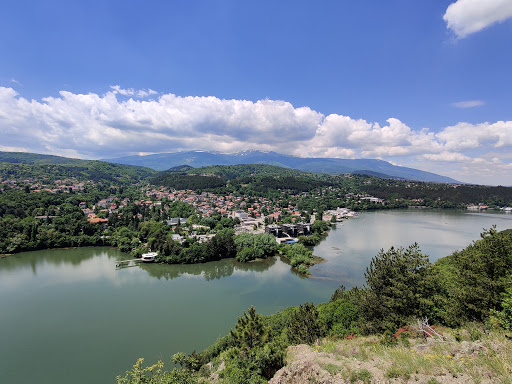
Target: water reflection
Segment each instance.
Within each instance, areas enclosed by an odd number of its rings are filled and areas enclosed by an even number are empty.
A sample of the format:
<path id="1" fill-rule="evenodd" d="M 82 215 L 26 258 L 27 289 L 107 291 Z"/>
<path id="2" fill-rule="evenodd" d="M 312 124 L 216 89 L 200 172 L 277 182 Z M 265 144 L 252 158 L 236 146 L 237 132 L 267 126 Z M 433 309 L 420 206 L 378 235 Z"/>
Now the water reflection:
<path id="1" fill-rule="evenodd" d="M 146 271 L 152 277 L 159 279 L 171 280 L 180 277 L 184 275 L 201 276 L 207 281 L 219 279 L 233 275 L 236 271 L 251 272 L 256 272 L 261 273 L 269 270 L 276 262 L 276 258 L 267 258 L 269 259 L 247 263 L 241 263 L 231 259 L 205 263 L 203 264 L 175 264 L 171 265 L 163 264 L 140 264 L 140 268 Z"/>
<path id="2" fill-rule="evenodd" d="M 121 252 L 105 247 L 85 247 L 83 248 L 53 249 L 25 252 L 4 257 L 0 259 L 0 269 L 3 271 L 12 271 L 20 269 L 26 270 L 28 266 L 36 276 L 39 268 L 50 265 L 61 267 L 66 265 L 74 267 L 79 267 L 90 260 L 99 256 L 105 256 L 111 258 L 115 258 L 121 256 Z"/>

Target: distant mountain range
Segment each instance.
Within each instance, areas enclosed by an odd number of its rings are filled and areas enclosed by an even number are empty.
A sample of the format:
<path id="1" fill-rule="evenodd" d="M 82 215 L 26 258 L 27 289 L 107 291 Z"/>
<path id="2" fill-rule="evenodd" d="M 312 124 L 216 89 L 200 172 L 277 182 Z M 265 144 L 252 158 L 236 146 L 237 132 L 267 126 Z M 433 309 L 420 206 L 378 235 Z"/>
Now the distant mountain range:
<path id="1" fill-rule="evenodd" d="M 285 155 L 274 152 L 267 152 L 251 150 L 234 153 L 226 153 L 202 151 L 192 151 L 172 153 L 165 153 L 141 156 L 131 156 L 102 160 L 114 163 L 141 166 L 163 171 L 178 166 L 187 165 L 195 168 L 214 165 L 261 164 L 267 164 L 309 172 L 334 174 L 347 173 L 365 174 L 383 178 L 397 178 L 411 180 L 446 183 L 460 183 L 454 179 L 436 174 L 406 167 L 395 166 L 383 160 L 367 159 L 310 158 L 304 158 Z"/>

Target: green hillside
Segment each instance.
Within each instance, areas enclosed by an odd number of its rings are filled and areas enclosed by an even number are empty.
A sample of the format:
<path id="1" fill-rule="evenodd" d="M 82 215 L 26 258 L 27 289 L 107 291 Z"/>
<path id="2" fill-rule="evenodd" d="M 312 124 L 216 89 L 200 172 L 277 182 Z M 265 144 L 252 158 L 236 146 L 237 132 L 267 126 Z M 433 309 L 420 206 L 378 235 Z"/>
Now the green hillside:
<path id="1" fill-rule="evenodd" d="M 151 169 L 142 167 L 116 164 L 101 161 L 91 160 L 81 160 L 55 156 L 26 153 L 0 152 L 0 178 L 5 179 L 37 179 L 46 178 L 52 180 L 68 178 L 75 178 L 79 181 L 88 181 L 86 180 L 98 181 L 128 183 L 133 183 L 138 182 L 156 174 L 157 172 Z"/>
<path id="2" fill-rule="evenodd" d="M 320 187 L 335 185 L 335 177 L 327 175 L 308 173 L 292 169 L 263 164 L 251 164 L 247 165 L 222 165 L 197 168 L 183 167 L 184 172 L 179 172 L 180 166 L 161 173 L 149 180 L 152 184 L 180 189 L 205 190 L 218 192 L 231 191 L 250 191 L 258 195 L 263 194 L 270 190 L 288 190 L 298 192 L 308 191 Z"/>

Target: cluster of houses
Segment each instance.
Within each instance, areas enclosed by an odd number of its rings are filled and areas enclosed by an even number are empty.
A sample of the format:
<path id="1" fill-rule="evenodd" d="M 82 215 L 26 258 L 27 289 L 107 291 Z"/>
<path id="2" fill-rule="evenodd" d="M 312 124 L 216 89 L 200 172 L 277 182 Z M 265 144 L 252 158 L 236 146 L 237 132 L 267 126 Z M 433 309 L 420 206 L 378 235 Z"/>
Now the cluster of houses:
<path id="1" fill-rule="evenodd" d="M 482 203 L 475 205 L 470 205 L 466 207 L 468 209 L 466 210 L 475 211 L 486 211 L 489 207 L 486 205 Z"/>
<path id="2" fill-rule="evenodd" d="M 80 202 L 79 206 L 89 222 L 94 223 L 106 223 L 108 220 L 104 218 L 98 217 L 96 213 L 97 208 L 101 208 L 98 212 L 105 212 L 111 214 L 117 212 L 118 208 L 126 206 L 131 201 L 127 198 L 123 199 L 119 201 L 119 200 L 112 196 L 105 199 L 99 201 L 91 208 L 87 208 L 86 202 Z"/>
<path id="3" fill-rule="evenodd" d="M 337 222 L 339 222 L 346 218 L 350 218 L 357 217 L 357 213 L 346 208 L 340 208 L 340 207 L 335 210 L 331 210 L 325 211 L 323 215 L 322 220 L 327 221 L 333 221 L 333 216 Z"/>
<path id="4" fill-rule="evenodd" d="M 13 179 L 6 179 L 0 180 L 0 184 L 8 185 L 13 188 L 22 189 L 28 186 L 32 192 L 39 192 L 44 191 L 52 193 L 62 192 L 67 193 L 84 190 L 86 183 L 79 181 L 73 178 L 69 179 L 48 181 L 48 182 L 32 179 L 17 180 Z M 91 180 L 89 183 L 93 183 Z"/>
<path id="5" fill-rule="evenodd" d="M 295 242 L 294 239 L 300 236 L 307 236 L 311 234 L 311 224 L 307 223 L 295 223 L 293 224 L 277 224 L 269 225 L 265 227 L 265 233 L 267 233 L 275 236 L 278 242 Z"/>
<path id="6" fill-rule="evenodd" d="M 276 220 L 281 216 L 286 214 L 295 217 L 299 220 L 301 216 L 299 210 L 295 207 L 290 205 L 284 208 L 279 208 L 275 201 L 261 197 L 256 197 L 246 198 L 239 196 L 228 195 L 223 196 L 212 193 L 204 192 L 200 194 L 190 190 L 168 191 L 164 189 L 146 188 L 144 191 L 146 196 L 156 199 L 163 199 L 178 200 L 193 205 L 199 213 L 209 216 L 215 212 L 225 215 L 230 215 L 244 220 L 257 219 L 263 216 Z M 246 213 L 248 217 L 242 216 L 240 212 Z"/>
<path id="7" fill-rule="evenodd" d="M 475 211 L 486 211 L 489 207 L 486 205 L 482 203 L 480 203 L 476 205 L 470 205 L 466 207 L 468 209 L 466 210 Z M 512 207 L 501 207 L 500 210 L 504 212 L 512 212 Z"/>

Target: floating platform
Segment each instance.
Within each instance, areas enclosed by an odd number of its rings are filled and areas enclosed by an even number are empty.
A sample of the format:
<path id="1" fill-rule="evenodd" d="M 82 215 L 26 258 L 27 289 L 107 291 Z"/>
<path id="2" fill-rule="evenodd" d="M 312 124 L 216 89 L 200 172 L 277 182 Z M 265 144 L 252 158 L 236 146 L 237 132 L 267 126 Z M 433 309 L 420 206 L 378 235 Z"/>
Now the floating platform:
<path id="1" fill-rule="evenodd" d="M 139 265 L 137 264 L 143 261 L 140 259 L 132 259 L 128 260 L 122 260 L 116 261 L 116 265 L 115 263 L 116 269 L 122 268 L 129 267 Z"/>

